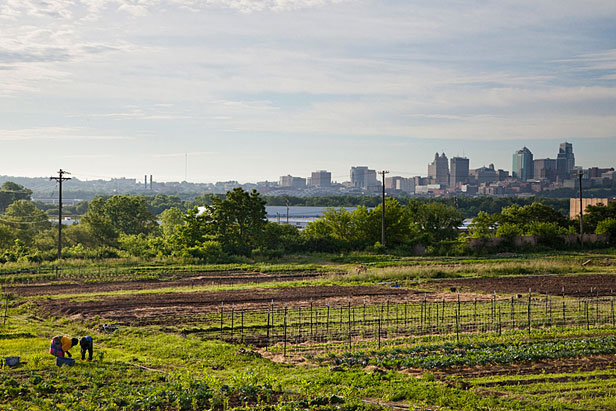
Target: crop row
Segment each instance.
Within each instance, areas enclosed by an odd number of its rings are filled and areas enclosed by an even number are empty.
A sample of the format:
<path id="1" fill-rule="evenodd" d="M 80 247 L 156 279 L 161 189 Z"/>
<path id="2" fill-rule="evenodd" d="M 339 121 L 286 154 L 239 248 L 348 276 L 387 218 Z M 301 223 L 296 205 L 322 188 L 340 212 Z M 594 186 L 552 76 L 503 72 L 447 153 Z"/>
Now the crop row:
<path id="1" fill-rule="evenodd" d="M 526 342 L 515 344 L 493 343 L 447 343 L 435 345 L 420 345 L 413 347 L 400 347 L 391 349 L 348 352 L 338 355 L 331 355 L 327 360 L 339 365 L 364 366 L 371 364 L 392 369 L 419 368 L 429 369 L 436 368 L 447 368 L 455 366 L 471 366 L 493 364 L 509 364 L 517 362 L 567 358 L 616 353 L 616 337 L 607 337 L 576 339 L 560 341 L 555 340 Z"/>

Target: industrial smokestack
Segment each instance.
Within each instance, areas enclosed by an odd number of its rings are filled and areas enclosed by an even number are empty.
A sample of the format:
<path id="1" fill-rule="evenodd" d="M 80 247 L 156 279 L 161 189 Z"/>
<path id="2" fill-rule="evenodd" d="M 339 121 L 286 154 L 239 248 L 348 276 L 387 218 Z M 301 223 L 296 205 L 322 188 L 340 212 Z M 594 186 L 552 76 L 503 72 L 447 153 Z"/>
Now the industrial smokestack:
<path id="1" fill-rule="evenodd" d="M 144 189 L 147 190 L 147 175 L 144 175 Z"/>
<path id="2" fill-rule="evenodd" d="M 150 190 L 153 190 L 153 179 L 151 174 L 150 177 Z"/>

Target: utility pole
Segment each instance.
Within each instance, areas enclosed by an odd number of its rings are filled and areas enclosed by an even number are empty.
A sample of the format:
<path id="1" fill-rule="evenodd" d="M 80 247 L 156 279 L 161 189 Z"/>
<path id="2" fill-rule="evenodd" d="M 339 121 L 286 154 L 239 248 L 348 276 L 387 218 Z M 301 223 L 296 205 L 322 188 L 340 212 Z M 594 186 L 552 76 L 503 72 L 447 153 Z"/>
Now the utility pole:
<path id="1" fill-rule="evenodd" d="M 390 173 L 389 172 L 384 170 L 378 173 L 382 175 L 382 231 L 381 242 L 382 246 L 385 246 L 385 174 L 386 174 Z"/>
<path id="2" fill-rule="evenodd" d="M 582 180 L 583 172 L 579 172 L 578 174 L 579 182 L 579 190 L 580 212 L 580 239 L 582 249 L 584 247 L 584 243 L 583 220 L 583 203 L 582 184 Z"/>
<path id="3" fill-rule="evenodd" d="M 286 224 L 289 225 L 289 202 L 290 201 L 286 200 Z"/>
<path id="4" fill-rule="evenodd" d="M 50 177 L 50 180 L 56 180 L 59 184 L 59 204 L 58 209 L 59 215 L 58 213 L 59 218 L 58 223 L 59 221 L 58 228 L 58 261 L 62 258 L 61 254 L 62 246 L 62 182 L 72 179 L 68 177 L 64 177 L 65 174 L 70 174 L 69 172 L 63 171 L 61 168 L 58 172 L 59 177 Z"/>

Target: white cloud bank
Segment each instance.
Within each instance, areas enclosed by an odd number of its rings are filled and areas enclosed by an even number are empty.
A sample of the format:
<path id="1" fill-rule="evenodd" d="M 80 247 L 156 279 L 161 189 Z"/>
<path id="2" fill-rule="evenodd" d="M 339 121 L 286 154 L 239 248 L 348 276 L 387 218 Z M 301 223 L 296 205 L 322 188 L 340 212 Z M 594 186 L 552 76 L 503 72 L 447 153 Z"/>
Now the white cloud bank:
<path id="1" fill-rule="evenodd" d="M 269 136 L 270 145 L 284 151 L 285 142 L 314 136 L 323 139 L 376 136 L 382 139 L 416 139 L 500 141 L 581 138 L 611 138 L 616 136 L 616 52 L 614 48 L 616 2 L 563 0 L 558 2 L 514 1 L 497 2 L 324 0 L 5 0 L 0 6 L 0 109 L 5 114 L 0 121 L 0 142 L 63 139 L 107 141 L 117 152 L 136 149 L 139 143 L 154 144 L 160 152 L 177 153 L 192 147 L 193 151 L 231 153 L 215 149 L 227 139 Z M 238 155 L 238 168 L 255 157 L 271 155 L 258 146 L 249 158 Z M 352 146 L 347 156 L 359 155 Z M 127 149 L 126 141 L 136 142 Z"/>

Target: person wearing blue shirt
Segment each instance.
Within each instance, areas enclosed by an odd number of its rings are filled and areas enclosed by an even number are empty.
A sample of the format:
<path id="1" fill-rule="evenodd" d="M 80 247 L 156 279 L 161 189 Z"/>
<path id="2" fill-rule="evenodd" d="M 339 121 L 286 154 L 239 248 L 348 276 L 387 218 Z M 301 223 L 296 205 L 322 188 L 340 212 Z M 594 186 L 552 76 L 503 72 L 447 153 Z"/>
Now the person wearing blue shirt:
<path id="1" fill-rule="evenodd" d="M 85 336 L 81 338 L 79 342 L 81 347 L 81 359 L 85 361 L 85 357 L 86 351 L 88 352 L 89 356 L 88 360 L 92 362 L 93 350 L 93 341 L 92 337 L 88 336 Z"/>

